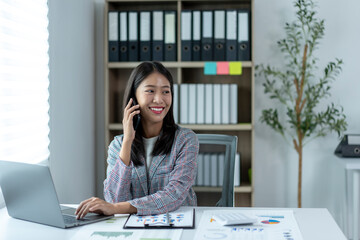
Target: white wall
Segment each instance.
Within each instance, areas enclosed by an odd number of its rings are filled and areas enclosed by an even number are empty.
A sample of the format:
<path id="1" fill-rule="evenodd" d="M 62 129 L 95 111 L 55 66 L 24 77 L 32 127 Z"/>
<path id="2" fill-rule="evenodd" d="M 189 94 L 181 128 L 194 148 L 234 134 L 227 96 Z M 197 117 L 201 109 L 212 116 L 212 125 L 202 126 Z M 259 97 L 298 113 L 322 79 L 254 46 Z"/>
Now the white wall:
<path id="1" fill-rule="evenodd" d="M 61 203 L 76 203 L 95 194 L 95 54 L 94 50 L 95 44 L 95 14 L 93 1 L 83 0 L 74 1 L 70 0 L 49 0 L 49 25 L 50 85 L 50 167 L 58 194 Z"/>
<path id="2" fill-rule="evenodd" d="M 329 101 L 343 106 L 347 117 L 348 127 L 347 133 L 360 133 L 360 112 L 358 104 L 360 100 L 360 87 L 358 69 L 359 62 L 357 58 L 360 52 L 360 33 L 357 29 L 360 22 L 360 2 L 353 0 L 347 1 L 319 0 L 317 10 L 319 17 L 325 19 L 325 35 L 316 53 L 319 59 L 319 69 L 323 70 L 328 62 L 333 61 L 337 58 L 344 59 L 343 71 L 332 85 L 331 97 Z M 269 127 L 259 121 L 263 109 L 275 106 L 275 101 L 269 101 L 268 96 L 263 93 L 262 78 L 256 78 L 255 99 L 255 164 L 254 168 L 255 186 L 255 205 L 259 207 L 297 207 L 297 155 L 292 145 L 289 144 Z M 343 203 L 345 173 L 336 165 L 333 153 L 339 141 L 335 132 L 325 137 L 316 139 L 304 148 L 303 165 L 303 207 L 327 207 L 342 228 L 345 211 Z M 280 67 L 282 56 L 277 47 L 276 42 L 285 36 L 283 28 L 285 22 L 292 22 L 294 15 L 293 1 L 283 0 L 272 1 L 262 0 L 255 0 L 255 28 L 254 59 L 256 64 L 262 63 Z"/>
<path id="3" fill-rule="evenodd" d="M 104 163 L 106 159 L 107 155 L 105 144 L 105 114 L 104 105 L 105 107 L 104 98 L 104 0 L 95 0 L 95 17 L 96 21 L 95 26 L 95 36 L 96 48 L 95 52 L 96 58 L 96 80 L 95 84 L 96 96 L 96 137 L 95 141 L 96 145 L 96 174 L 96 196 L 103 198 L 103 182 L 105 178 L 105 168 Z"/>

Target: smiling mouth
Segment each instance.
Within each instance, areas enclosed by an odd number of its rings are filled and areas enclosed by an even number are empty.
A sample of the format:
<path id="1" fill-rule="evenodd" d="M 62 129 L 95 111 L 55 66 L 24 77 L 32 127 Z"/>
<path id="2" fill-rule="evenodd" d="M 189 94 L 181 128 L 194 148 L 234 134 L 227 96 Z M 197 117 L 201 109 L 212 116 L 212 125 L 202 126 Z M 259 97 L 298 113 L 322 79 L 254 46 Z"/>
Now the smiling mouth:
<path id="1" fill-rule="evenodd" d="M 153 113 L 158 114 L 162 113 L 165 108 L 161 107 L 154 107 L 150 108 L 150 109 Z"/>

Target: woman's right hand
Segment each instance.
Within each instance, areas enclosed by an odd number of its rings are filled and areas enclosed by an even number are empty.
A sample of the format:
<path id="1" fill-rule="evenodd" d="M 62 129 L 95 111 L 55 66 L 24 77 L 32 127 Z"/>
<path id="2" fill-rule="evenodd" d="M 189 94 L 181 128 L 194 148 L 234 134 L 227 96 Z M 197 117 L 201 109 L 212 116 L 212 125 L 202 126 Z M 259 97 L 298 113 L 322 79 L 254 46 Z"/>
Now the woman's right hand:
<path id="1" fill-rule="evenodd" d="M 124 110 L 123 125 L 123 140 L 121 149 L 119 155 L 122 161 L 128 166 L 130 165 L 131 148 L 133 140 L 134 140 L 135 136 L 135 131 L 133 127 L 133 118 L 136 114 L 140 114 L 139 105 L 132 106 L 133 100 L 134 99 L 130 99 L 129 103 L 126 106 Z"/>
<path id="2" fill-rule="evenodd" d="M 139 105 L 133 105 L 133 99 L 131 98 L 126 106 L 124 110 L 124 115 L 122 123 L 123 125 L 124 142 L 131 142 L 134 140 L 135 136 L 135 131 L 133 125 L 133 119 L 136 114 L 140 114 Z"/>

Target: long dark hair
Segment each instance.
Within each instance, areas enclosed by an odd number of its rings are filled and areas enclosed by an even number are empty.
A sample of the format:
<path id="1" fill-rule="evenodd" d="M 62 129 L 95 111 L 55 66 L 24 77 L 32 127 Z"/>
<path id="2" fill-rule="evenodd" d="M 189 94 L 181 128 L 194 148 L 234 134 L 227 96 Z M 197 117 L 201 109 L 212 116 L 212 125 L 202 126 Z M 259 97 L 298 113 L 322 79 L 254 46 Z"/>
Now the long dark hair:
<path id="1" fill-rule="evenodd" d="M 145 78 L 147 78 L 151 73 L 157 72 L 161 74 L 169 80 L 172 98 L 172 102 L 173 104 L 173 79 L 170 73 L 161 63 L 157 62 L 143 62 L 136 67 L 132 72 L 128 80 L 126 88 L 124 93 L 123 104 L 123 108 L 124 110 L 131 97 L 136 100 L 136 90 Z M 166 154 L 170 153 L 174 139 L 177 126 L 175 123 L 173 113 L 173 105 L 172 103 L 167 114 L 164 118 L 161 132 L 159 137 L 155 145 L 153 150 L 152 155 L 155 156 L 162 154 Z M 140 123 L 136 131 L 135 138 L 132 144 L 131 151 L 131 160 L 135 166 L 139 166 L 143 165 L 140 160 L 141 156 L 145 157 L 145 151 L 142 137 L 143 133 L 142 125 Z"/>

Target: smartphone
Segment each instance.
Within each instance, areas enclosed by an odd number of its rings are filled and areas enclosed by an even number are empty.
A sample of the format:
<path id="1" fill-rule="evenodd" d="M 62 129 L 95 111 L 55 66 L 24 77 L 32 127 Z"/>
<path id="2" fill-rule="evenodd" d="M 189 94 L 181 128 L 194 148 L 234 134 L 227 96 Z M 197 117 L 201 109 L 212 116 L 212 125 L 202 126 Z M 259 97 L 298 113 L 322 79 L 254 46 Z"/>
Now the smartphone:
<path id="1" fill-rule="evenodd" d="M 133 118 L 133 127 L 135 131 L 136 131 L 136 130 L 140 123 L 141 119 L 140 114 L 136 114 Z M 133 98 L 132 106 L 138 105 L 137 104 L 137 100 L 136 102 L 135 98 Z"/>

